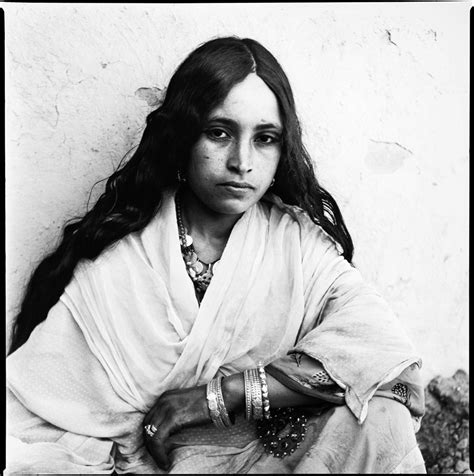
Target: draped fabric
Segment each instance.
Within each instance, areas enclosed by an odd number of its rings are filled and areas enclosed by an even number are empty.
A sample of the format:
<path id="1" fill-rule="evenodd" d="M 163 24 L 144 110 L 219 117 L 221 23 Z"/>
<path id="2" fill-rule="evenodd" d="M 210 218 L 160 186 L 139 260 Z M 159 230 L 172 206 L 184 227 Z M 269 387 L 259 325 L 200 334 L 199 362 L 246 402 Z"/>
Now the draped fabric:
<path id="1" fill-rule="evenodd" d="M 49 464 L 60 472 L 160 472 L 144 448 L 141 423 L 145 414 L 165 390 L 205 384 L 218 373 L 226 375 L 256 366 L 257 361 L 267 364 L 283 358 L 290 352 L 299 352 L 318 360 L 332 379 L 343 389 L 346 407 L 361 425 L 367 417 L 369 403 L 378 389 L 410 368 L 419 367 L 421 363 L 398 320 L 382 298 L 340 254 L 333 239 L 296 207 L 287 208 L 275 196 L 269 195 L 245 212 L 234 226 L 214 276 L 199 307 L 180 252 L 173 190 L 168 190 L 155 216 L 145 229 L 127 236 L 111 246 L 93 261 L 83 260 L 77 265 L 73 278 L 45 321 L 35 328 L 27 343 L 7 358 L 7 382 L 9 402 L 7 471 L 46 472 Z M 228 442 L 253 441 L 244 425 L 228 432 Z M 182 446 L 197 436 L 191 429 L 180 436 Z"/>

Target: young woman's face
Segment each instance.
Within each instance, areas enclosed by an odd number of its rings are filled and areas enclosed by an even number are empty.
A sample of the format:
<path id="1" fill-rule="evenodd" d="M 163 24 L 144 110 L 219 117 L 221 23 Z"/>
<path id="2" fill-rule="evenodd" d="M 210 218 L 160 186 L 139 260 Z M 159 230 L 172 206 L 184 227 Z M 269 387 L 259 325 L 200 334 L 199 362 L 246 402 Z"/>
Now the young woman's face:
<path id="1" fill-rule="evenodd" d="M 249 74 L 244 80 L 233 87 L 223 102 L 210 113 L 197 142 L 191 150 L 191 157 L 186 176 L 190 188 L 204 206 L 215 212 L 225 214 L 241 214 L 258 201 L 270 186 L 279 162 L 281 151 L 282 122 L 276 97 L 264 82 L 255 74 Z"/>

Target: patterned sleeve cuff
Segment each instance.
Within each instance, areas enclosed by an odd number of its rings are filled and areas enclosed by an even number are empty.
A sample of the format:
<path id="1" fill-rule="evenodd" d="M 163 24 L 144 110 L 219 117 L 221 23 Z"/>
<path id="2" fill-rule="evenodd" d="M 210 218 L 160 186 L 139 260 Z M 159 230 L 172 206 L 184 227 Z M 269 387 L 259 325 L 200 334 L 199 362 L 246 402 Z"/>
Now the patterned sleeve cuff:
<path id="1" fill-rule="evenodd" d="M 421 418 L 425 412 L 425 401 L 424 390 L 419 377 L 419 368 L 417 364 L 413 364 L 406 369 L 395 379 L 380 386 L 377 390 L 376 395 L 391 398 L 405 405 L 410 411 L 414 417 Z"/>
<path id="2" fill-rule="evenodd" d="M 320 362 L 310 357 L 303 353 L 292 353 L 274 361 L 266 366 L 266 371 L 284 385 L 291 389 L 303 394 L 311 396 L 323 401 L 338 404 L 344 404 L 344 392 L 329 376 Z"/>

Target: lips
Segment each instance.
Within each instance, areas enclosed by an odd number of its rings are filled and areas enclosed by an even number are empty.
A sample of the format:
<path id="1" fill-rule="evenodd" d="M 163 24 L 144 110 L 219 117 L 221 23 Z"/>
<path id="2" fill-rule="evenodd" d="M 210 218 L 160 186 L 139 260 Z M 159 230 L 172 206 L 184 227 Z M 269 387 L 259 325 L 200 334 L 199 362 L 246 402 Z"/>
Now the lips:
<path id="1" fill-rule="evenodd" d="M 242 182 L 230 181 L 223 183 L 219 184 L 219 186 L 230 188 L 240 189 L 244 190 L 249 189 L 253 189 L 256 187 L 246 182 Z"/>

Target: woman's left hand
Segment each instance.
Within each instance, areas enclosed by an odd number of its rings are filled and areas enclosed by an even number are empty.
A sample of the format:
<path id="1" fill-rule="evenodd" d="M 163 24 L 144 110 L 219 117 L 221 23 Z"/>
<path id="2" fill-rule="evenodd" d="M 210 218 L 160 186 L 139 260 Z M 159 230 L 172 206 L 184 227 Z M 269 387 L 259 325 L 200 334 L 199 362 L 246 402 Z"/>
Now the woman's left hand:
<path id="1" fill-rule="evenodd" d="M 170 464 L 168 454 L 171 449 L 168 439 L 171 434 L 185 427 L 203 424 L 211 422 L 210 415 L 208 409 L 206 395 L 206 385 L 201 386 L 168 391 L 162 394 L 148 413 L 144 419 L 143 424 L 146 447 L 160 468 L 166 470 L 169 468 Z M 153 436 L 150 436 L 145 429 L 148 425 Z"/>

